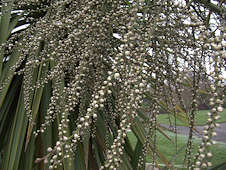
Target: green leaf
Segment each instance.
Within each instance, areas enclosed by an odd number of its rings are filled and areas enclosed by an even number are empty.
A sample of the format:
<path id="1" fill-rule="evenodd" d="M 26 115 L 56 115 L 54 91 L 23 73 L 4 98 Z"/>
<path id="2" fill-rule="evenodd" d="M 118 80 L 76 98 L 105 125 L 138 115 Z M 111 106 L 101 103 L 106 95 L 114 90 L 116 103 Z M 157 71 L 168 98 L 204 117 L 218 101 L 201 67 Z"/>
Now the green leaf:
<path id="1" fill-rule="evenodd" d="M 132 162 L 132 166 L 134 169 L 138 169 L 137 168 L 139 161 L 139 157 L 143 155 L 142 154 L 143 150 L 142 152 L 143 144 L 139 141 L 141 140 L 138 140 L 135 148 L 133 157 L 131 161 Z"/>
<path id="2" fill-rule="evenodd" d="M 20 86 L 20 84 L 21 82 L 19 77 L 16 77 L 11 87 L 11 88 L 8 93 L 1 108 L 0 109 L 0 122 L 3 122 L 0 125 L 0 135 L 1 133 L 2 126 L 3 126 L 5 121 L 4 121 L 10 114 L 9 109 L 10 111 L 10 108 L 15 101 L 16 98 L 18 94 L 17 94 L 19 90 Z"/>
<path id="3" fill-rule="evenodd" d="M 32 120 L 35 121 L 38 113 L 39 107 L 40 105 L 43 92 L 43 87 L 39 87 L 41 88 L 35 90 L 34 98 L 32 104 Z M 39 80 L 45 77 L 46 74 L 48 70 L 48 65 L 46 66 L 40 65 L 38 76 L 37 80 Z M 25 148 L 25 150 L 29 142 L 33 128 L 34 123 L 33 122 L 29 122 L 29 124 L 27 132 L 26 143 Z"/>
<path id="4" fill-rule="evenodd" d="M 8 37 L 9 27 L 11 15 L 11 12 L 14 0 L 8 2 L 7 3 L 5 2 L 4 1 L 1 9 L 2 14 L 1 12 L 0 32 L 0 46 L 3 43 L 5 43 Z M 1 49 L 0 50 L 0 77 L 2 76 L 3 60 L 4 55 L 4 51 L 5 49 L 3 48 Z"/>
<path id="5" fill-rule="evenodd" d="M 41 148 L 40 144 L 39 146 L 38 144 L 38 148 L 36 144 L 35 146 L 35 137 L 33 136 L 35 135 L 31 136 L 31 138 L 26 150 L 22 152 L 20 160 L 20 164 L 19 169 L 34 169 L 34 165 L 35 151 L 36 149 L 38 153 Z M 25 145 L 24 146 L 25 148 Z"/>
<path id="6" fill-rule="evenodd" d="M 123 161 L 122 162 L 122 167 L 119 167 L 123 170 L 131 170 L 135 168 L 131 165 L 131 164 L 128 158 L 129 158 L 127 154 L 125 153 L 123 153 L 123 155 L 121 157 Z"/>
<path id="7" fill-rule="evenodd" d="M 50 102 L 51 94 L 51 84 L 49 83 L 47 84 L 46 84 L 43 90 L 43 93 L 41 101 L 39 113 L 41 121 L 40 123 L 43 123 L 45 118 L 44 118 L 47 112 L 48 107 Z M 48 155 L 47 154 L 47 149 L 48 147 L 52 147 L 54 143 L 56 143 L 57 140 L 55 139 L 54 141 L 54 136 L 53 134 L 54 132 L 51 126 L 46 128 L 45 133 L 42 133 L 41 135 L 41 139 L 43 146 L 44 151 L 42 156 Z M 49 162 L 44 165 L 44 169 L 47 170 L 49 169 L 49 164 L 50 164 Z"/>
<path id="8" fill-rule="evenodd" d="M 13 122 L 14 116 L 15 116 L 16 108 L 15 106 L 17 105 L 19 96 L 21 81 L 21 77 L 15 77 L 11 86 L 11 90 L 9 90 L 9 91 L 1 109 L 0 110 L 0 135 L 3 139 L 4 140 L 0 140 L 0 150 L 5 147 L 6 144 L 8 144 L 9 132 L 9 130 Z"/>
<path id="9" fill-rule="evenodd" d="M 134 152 L 132 146 L 128 137 L 129 136 L 126 136 L 125 141 L 125 148 L 126 152 L 131 159 L 134 155 Z"/>
<path id="10" fill-rule="evenodd" d="M 89 129 L 86 129 L 85 132 L 85 136 L 83 140 L 83 145 L 84 153 L 85 165 L 86 165 L 85 169 L 88 169 L 88 164 L 89 152 L 89 148 L 90 134 Z"/>
<path id="11" fill-rule="evenodd" d="M 101 165 L 101 163 L 105 162 L 104 161 L 103 157 L 100 157 L 98 150 L 98 146 L 96 142 L 96 140 L 92 140 L 93 149 L 94 151 L 94 155 L 96 162 L 99 168 Z"/>
<path id="12" fill-rule="evenodd" d="M 162 129 L 161 126 L 157 125 L 157 129 L 162 135 L 166 137 L 166 139 L 167 139 L 171 142 L 173 143 L 172 139 L 168 136 L 167 135 Z"/>
<path id="13" fill-rule="evenodd" d="M 222 163 L 216 166 L 209 169 L 210 170 L 225 170 L 226 168 L 226 162 Z"/>
<path id="14" fill-rule="evenodd" d="M 63 104 L 63 106 L 67 105 L 66 104 L 66 101 L 64 100 L 65 94 L 63 92 L 65 86 L 65 82 L 64 79 L 59 79 L 61 80 L 58 80 L 60 91 L 60 101 L 57 102 L 58 105 Z M 63 163 L 64 169 L 69 170 L 74 170 L 76 168 L 73 159 L 63 159 Z M 67 128 L 65 129 L 66 133 L 65 134 L 66 136 L 70 136 L 71 132 L 70 133 L 69 123 L 67 122 L 65 123 Z M 61 115 L 57 114 L 57 120 L 58 128 L 61 121 Z M 51 61 L 50 64 L 50 69 L 54 67 L 56 63 L 55 63 Z M 69 153 L 69 158 L 73 158 L 74 155 L 71 153 Z M 63 155 L 63 157 L 66 153 L 64 148 L 62 147 Z M 52 86 L 55 86 L 56 84 L 55 80 L 54 82 L 53 80 Z M 66 112 L 64 107 L 62 107 L 62 112 Z M 70 144 L 68 141 L 66 144 Z M 82 145 L 80 148 L 81 149 Z"/>
<path id="15" fill-rule="evenodd" d="M 6 150 L 5 151 L 5 157 L 3 169 L 12 170 L 16 170 L 18 169 L 20 157 L 22 150 L 24 139 L 26 133 L 27 123 L 28 121 L 25 114 L 24 104 L 23 95 L 23 90 L 21 89 L 20 95 L 17 106 L 16 114 L 14 118 L 12 127 L 10 131 L 10 137 L 8 145 Z"/>
<path id="16" fill-rule="evenodd" d="M 20 18 L 21 20 L 22 16 L 18 15 L 14 17 L 13 17 L 10 23 L 9 24 L 8 34 L 7 39 L 9 37 L 12 31 L 16 26 Z"/>
<path id="17" fill-rule="evenodd" d="M 14 65 L 15 65 L 19 58 L 20 53 L 19 53 L 17 49 L 16 48 L 13 52 L 13 53 L 10 57 L 9 61 L 9 65 L 8 66 L 4 68 L 3 73 L 2 77 L 1 75 L 0 78 L 0 83 L 3 83 L 3 81 L 5 85 L 4 85 L 2 90 L 0 92 L 0 109 L 2 106 L 4 101 L 9 88 L 13 79 L 14 75 L 14 71 L 9 69 Z M 7 78 L 9 80 L 4 80 Z"/>
<path id="18" fill-rule="evenodd" d="M 134 126 L 132 126 L 132 130 L 133 132 L 136 136 L 139 141 L 144 145 L 146 139 L 145 135 L 146 137 L 146 133 L 144 128 L 138 118 L 135 118 Z M 149 145 L 147 149 L 148 149 L 148 152 L 152 153 L 154 151 L 155 151 L 155 152 L 158 156 L 164 163 L 169 169 L 172 169 L 169 163 L 169 162 L 161 152 L 155 147 L 155 150 L 154 149 L 154 147 L 152 147 Z M 153 143 L 151 140 L 148 142 Z"/>

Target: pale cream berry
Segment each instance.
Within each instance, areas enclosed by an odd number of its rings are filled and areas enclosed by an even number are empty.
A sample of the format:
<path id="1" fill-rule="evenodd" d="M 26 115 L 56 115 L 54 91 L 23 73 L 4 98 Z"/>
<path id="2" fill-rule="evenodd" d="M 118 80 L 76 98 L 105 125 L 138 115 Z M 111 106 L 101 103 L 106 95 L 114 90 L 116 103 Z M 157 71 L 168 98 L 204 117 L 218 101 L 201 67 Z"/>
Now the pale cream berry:
<path id="1" fill-rule="evenodd" d="M 215 115 L 215 120 L 217 120 L 221 117 L 218 115 L 216 117 Z"/>
<path id="2" fill-rule="evenodd" d="M 216 136 L 218 134 L 216 132 L 212 132 L 212 136 Z"/>
<path id="3" fill-rule="evenodd" d="M 115 79 L 117 79 L 121 76 L 120 75 L 119 73 L 115 73 L 114 76 Z"/>
<path id="4" fill-rule="evenodd" d="M 200 156 L 202 159 L 206 156 L 204 154 L 200 154 Z"/>
<path id="5" fill-rule="evenodd" d="M 197 166 L 200 166 L 201 164 L 200 160 L 199 162 L 198 160 L 196 163 Z"/>
<path id="6" fill-rule="evenodd" d="M 137 90 L 136 88 L 135 93 L 139 93 L 140 92 L 138 88 Z"/>
<path id="7" fill-rule="evenodd" d="M 212 153 L 210 151 L 208 154 L 207 152 L 207 157 L 212 157 Z"/>
<path id="8" fill-rule="evenodd" d="M 125 55 L 128 55 L 126 56 L 130 55 L 130 51 L 125 51 Z"/>
<path id="9" fill-rule="evenodd" d="M 223 112 L 223 107 L 219 106 L 218 108 L 217 106 L 217 111 L 219 112 Z"/>
<path id="10" fill-rule="evenodd" d="M 212 163 L 211 162 L 207 162 L 208 167 L 211 167 L 212 165 Z"/>
<path id="11" fill-rule="evenodd" d="M 80 137 L 79 136 L 78 134 L 74 134 L 74 138 L 76 139 Z"/>
<path id="12" fill-rule="evenodd" d="M 207 167 L 206 163 L 204 163 L 201 165 L 202 168 L 206 168 Z"/>
<path id="13" fill-rule="evenodd" d="M 144 83 L 140 83 L 139 86 L 140 87 L 144 87 Z"/>
<path id="14" fill-rule="evenodd" d="M 97 118 L 97 114 L 95 112 L 93 115 L 93 118 Z"/>
<path id="15" fill-rule="evenodd" d="M 52 148 L 50 147 L 48 147 L 47 151 L 50 152 L 52 151 Z"/>

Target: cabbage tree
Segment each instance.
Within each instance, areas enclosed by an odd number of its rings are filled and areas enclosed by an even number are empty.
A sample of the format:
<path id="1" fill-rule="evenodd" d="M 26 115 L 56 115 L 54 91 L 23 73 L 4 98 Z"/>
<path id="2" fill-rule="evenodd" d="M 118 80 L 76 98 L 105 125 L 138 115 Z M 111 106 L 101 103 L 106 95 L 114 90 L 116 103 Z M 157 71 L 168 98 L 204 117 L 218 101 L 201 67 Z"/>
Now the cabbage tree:
<path id="1" fill-rule="evenodd" d="M 0 43 L 1 47 L 0 60 L 0 130 L 1 137 L 0 144 L 0 167 L 5 170 L 34 169 L 84 170 L 113 169 L 129 170 L 145 169 L 146 155 L 151 156 L 153 166 L 159 167 L 159 160 L 169 168 L 174 169 L 172 164 L 157 147 L 156 133 L 160 132 L 168 138 L 161 124 L 157 123 L 157 117 L 161 109 L 175 117 L 174 126 L 178 118 L 188 124 L 190 128 L 183 167 L 201 169 L 211 167 L 209 148 L 213 143 L 212 136 L 216 135 L 214 130 L 218 113 L 222 111 L 223 94 L 218 93 L 222 90 L 224 79 L 222 75 L 225 56 L 225 30 L 224 25 L 225 9 L 223 1 L 218 1 L 214 3 L 204 0 L 180 1 L 125 0 L 121 1 L 113 0 L 59 0 L 28 1 L 6 0 L 1 2 Z M 211 110 L 202 142 L 196 154 L 192 155 L 195 118 L 198 106 L 197 101 L 203 93 L 211 94 L 210 103 Z M 181 96 L 184 87 L 191 89 L 192 97 L 188 111 Z M 135 149 L 127 135 L 131 130 L 137 139 Z M 206 84 L 206 90 L 200 90 L 199 85 L 203 77 L 210 80 Z M 192 79 L 186 76 L 188 70 L 193 74 Z M 144 109 L 144 102 L 148 103 L 148 109 Z"/>

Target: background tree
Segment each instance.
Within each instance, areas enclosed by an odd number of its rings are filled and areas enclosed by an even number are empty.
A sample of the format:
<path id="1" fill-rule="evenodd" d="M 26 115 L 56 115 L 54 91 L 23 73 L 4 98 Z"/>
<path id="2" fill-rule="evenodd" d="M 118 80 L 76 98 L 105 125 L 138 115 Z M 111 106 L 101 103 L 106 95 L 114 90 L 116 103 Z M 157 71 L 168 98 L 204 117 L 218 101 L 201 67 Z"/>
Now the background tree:
<path id="1" fill-rule="evenodd" d="M 223 1 L 217 1 L 218 5 L 205 1 L 188 1 L 184 2 L 140 0 L 139 1 L 91 0 L 73 1 L 69 0 L 59 1 L 14 1 L 1 1 L 1 9 L 0 42 L 1 46 L 0 65 L 0 133 L 2 138 L 0 146 L 1 156 L 1 168 L 9 170 L 22 169 L 66 169 L 145 169 L 145 155 L 151 153 L 154 166 L 158 166 L 157 158 L 161 159 L 168 167 L 173 169 L 169 162 L 156 146 L 156 132 L 161 130 L 156 118 L 160 109 L 164 109 L 176 117 L 178 112 L 186 114 L 181 93 L 186 85 L 183 75 L 181 62 L 188 62 L 193 76 L 191 82 L 192 97 L 191 107 L 188 117 L 190 125 L 190 130 L 185 159 L 185 167 L 207 167 L 211 165 L 207 157 L 199 157 L 202 151 L 207 154 L 215 124 L 215 118 L 222 109 L 223 95 L 218 94 L 222 87 L 223 50 L 225 49 L 223 20 L 225 13 Z M 199 92 L 200 76 L 204 73 L 209 75 L 214 81 L 210 86 L 211 99 L 210 104 L 212 109 L 208 126 L 208 133 L 203 136 L 203 141 L 196 156 L 191 155 L 194 120 Z M 150 101 L 150 119 L 140 111 L 144 97 Z M 134 150 L 131 145 L 126 133 L 131 129 L 136 136 L 137 142 Z M 209 57 L 215 70 L 209 74 L 205 70 L 205 63 Z M 18 31 L 11 30 L 25 24 L 29 24 L 28 28 L 24 28 Z M 215 16 L 214 31 L 210 24 L 210 17 Z M 142 124 L 142 119 L 146 120 L 147 124 Z M 181 108 L 177 103 L 182 103 Z"/>

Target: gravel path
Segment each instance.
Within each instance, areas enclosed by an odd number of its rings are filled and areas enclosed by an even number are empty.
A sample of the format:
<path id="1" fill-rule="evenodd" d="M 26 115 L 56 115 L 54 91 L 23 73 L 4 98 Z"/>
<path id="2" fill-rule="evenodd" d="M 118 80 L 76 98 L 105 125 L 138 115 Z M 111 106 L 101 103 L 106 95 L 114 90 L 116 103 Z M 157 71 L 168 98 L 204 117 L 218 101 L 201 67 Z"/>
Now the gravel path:
<path id="1" fill-rule="evenodd" d="M 222 123 L 221 122 L 220 127 L 215 128 L 215 132 L 217 133 L 217 136 L 213 137 L 212 139 L 216 141 L 225 142 L 226 144 L 226 123 Z M 177 126 L 177 133 L 187 135 L 189 134 L 189 128 L 187 127 L 181 126 Z M 195 135 L 199 137 L 202 137 L 203 135 L 202 131 L 203 131 L 204 126 L 195 126 L 195 127 L 197 131 L 196 133 L 195 131 Z M 169 125 L 161 124 L 161 126 L 163 126 L 167 128 L 169 128 Z"/>

